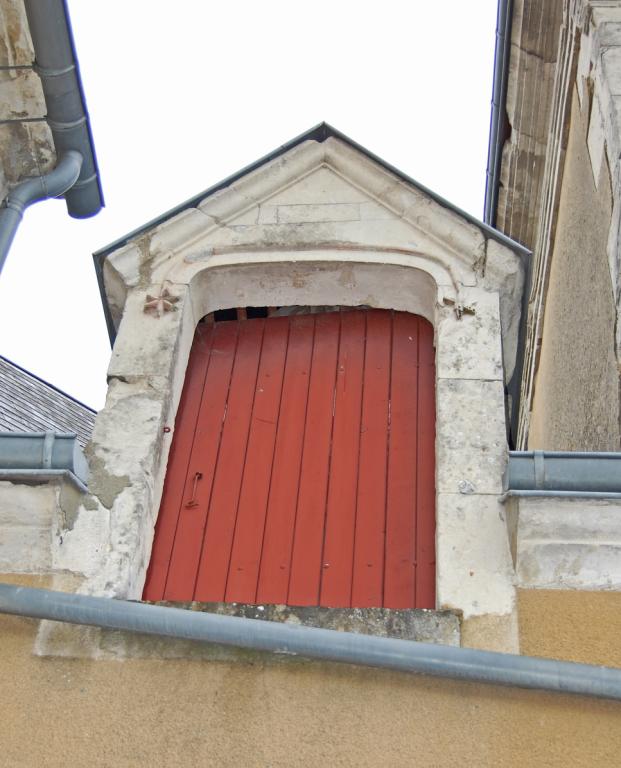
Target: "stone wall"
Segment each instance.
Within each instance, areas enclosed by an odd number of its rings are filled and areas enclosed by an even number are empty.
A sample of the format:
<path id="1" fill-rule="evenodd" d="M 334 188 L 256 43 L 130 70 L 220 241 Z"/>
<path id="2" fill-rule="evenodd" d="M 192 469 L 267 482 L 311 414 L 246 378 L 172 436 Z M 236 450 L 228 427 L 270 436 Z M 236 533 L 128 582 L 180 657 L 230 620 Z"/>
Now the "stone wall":
<path id="1" fill-rule="evenodd" d="M 53 571 L 53 548 L 56 544 L 59 531 L 71 529 L 82 493 L 65 475 L 47 476 L 41 471 L 38 478 L 34 476 L 29 480 L 16 477 L 12 480 L 0 480 L 0 572 L 9 573 L 48 574 Z"/>
<path id="2" fill-rule="evenodd" d="M 27 21 L 22 0 L 0 0 L 0 201 L 5 197 L 9 187 L 25 177 L 48 172 L 54 165 L 55 153 L 51 132 L 45 120 L 46 110 L 40 79 L 32 68 L 34 57 Z"/>
<path id="3" fill-rule="evenodd" d="M 596 449 L 600 447 L 619 449 L 619 428 L 613 423 L 618 414 L 618 369 L 621 362 L 621 305 L 619 225 L 621 218 L 621 126 L 619 115 L 621 57 L 621 9 L 618 3 L 601 0 L 555 0 L 549 3 L 514 0 L 506 105 L 509 129 L 503 150 L 496 226 L 532 249 L 531 283 L 524 340 L 520 414 L 516 448 L 532 446 Z M 582 120 L 589 124 L 577 127 L 575 90 Z M 586 179 L 585 152 L 589 156 L 593 179 Z M 569 399 L 578 404 L 573 412 L 566 404 Z M 610 335 L 614 338 L 613 359 L 610 354 Z M 580 348 L 586 354 L 580 367 Z M 592 380 L 584 386 L 588 369 Z"/>

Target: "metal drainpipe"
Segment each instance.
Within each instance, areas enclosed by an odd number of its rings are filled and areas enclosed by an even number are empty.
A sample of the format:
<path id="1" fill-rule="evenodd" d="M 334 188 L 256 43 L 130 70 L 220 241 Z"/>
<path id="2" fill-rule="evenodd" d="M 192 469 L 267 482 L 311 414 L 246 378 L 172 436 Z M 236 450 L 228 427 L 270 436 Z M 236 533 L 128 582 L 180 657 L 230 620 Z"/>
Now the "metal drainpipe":
<path id="1" fill-rule="evenodd" d="M 484 223 L 495 227 L 498 196 L 499 176 L 503 145 L 501 132 L 504 127 L 504 117 L 502 113 L 505 108 L 510 48 L 512 10 L 512 0 L 499 0 L 497 17 L 496 38 L 492 100 L 492 107 L 490 119 L 490 127 L 484 208 Z"/>
<path id="2" fill-rule="evenodd" d="M 46 118 L 53 136 L 57 157 L 61 157 L 68 150 L 76 150 L 84 157 L 79 178 L 64 197 L 70 217 L 85 218 L 96 214 L 104 204 L 86 103 L 82 87 L 66 0 L 23 0 L 35 54 L 34 68 L 40 77 L 47 110 Z"/>
<path id="3" fill-rule="evenodd" d="M 74 150 L 70 150 L 63 154 L 57 165 L 50 173 L 23 181 L 11 189 L 6 199 L 6 206 L 0 210 L 0 273 L 2 270 L 9 250 L 26 208 L 31 205 L 42 200 L 61 196 L 74 185 L 79 176 L 83 160 L 82 155 Z"/>
<path id="4" fill-rule="evenodd" d="M 52 620 L 196 641 L 201 641 L 325 660 L 397 670 L 470 681 L 514 686 L 621 700 L 621 670 L 561 661 L 379 637 L 237 617 L 226 616 L 142 603 L 50 591 L 0 583 L 0 612 L 32 618 Z"/>

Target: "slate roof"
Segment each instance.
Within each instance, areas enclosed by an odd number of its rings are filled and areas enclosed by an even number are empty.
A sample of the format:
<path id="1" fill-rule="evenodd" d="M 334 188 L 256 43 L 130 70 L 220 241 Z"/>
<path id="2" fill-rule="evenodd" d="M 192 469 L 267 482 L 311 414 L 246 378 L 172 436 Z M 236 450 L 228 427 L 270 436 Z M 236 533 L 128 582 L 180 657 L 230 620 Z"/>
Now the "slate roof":
<path id="1" fill-rule="evenodd" d="M 23 369 L 0 355 L 0 431 L 17 432 L 40 432 L 50 430 L 66 433 L 75 433 L 82 448 L 91 437 L 96 412 L 33 374 Z"/>

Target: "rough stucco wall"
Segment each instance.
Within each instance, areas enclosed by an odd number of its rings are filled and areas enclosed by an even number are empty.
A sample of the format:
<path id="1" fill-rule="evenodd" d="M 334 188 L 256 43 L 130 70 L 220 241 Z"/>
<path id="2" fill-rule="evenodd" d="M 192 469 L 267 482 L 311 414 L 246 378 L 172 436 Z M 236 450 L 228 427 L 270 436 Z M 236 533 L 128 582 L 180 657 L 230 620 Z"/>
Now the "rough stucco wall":
<path id="1" fill-rule="evenodd" d="M 523 654 L 568 660 L 606 666 L 621 667 L 621 647 L 618 640 L 621 635 L 621 592 L 527 589 L 519 589 L 518 594 L 520 647 Z"/>
<path id="2" fill-rule="evenodd" d="M 568 450 L 619 450 L 619 377 L 614 351 L 615 310 L 606 247 L 611 218 L 611 190 L 608 169 L 604 162 L 596 190 L 586 143 L 588 120 L 587 108 L 581 115 L 577 95 L 574 91 L 570 131 L 545 311 L 540 359 L 535 385 L 529 442 L 529 449 Z"/>
<path id="3" fill-rule="evenodd" d="M 0 616 L 0 706 L 4 715 L 0 720 L 1 764 L 14 768 L 92 766 L 236 766 L 398 766 L 425 765 L 494 767 L 532 765 L 590 767 L 615 765 L 621 746 L 621 707 L 619 703 L 455 682 L 366 669 L 316 663 L 254 664 L 162 660 L 88 661 L 36 658 L 30 654 L 37 624 L 29 620 Z"/>

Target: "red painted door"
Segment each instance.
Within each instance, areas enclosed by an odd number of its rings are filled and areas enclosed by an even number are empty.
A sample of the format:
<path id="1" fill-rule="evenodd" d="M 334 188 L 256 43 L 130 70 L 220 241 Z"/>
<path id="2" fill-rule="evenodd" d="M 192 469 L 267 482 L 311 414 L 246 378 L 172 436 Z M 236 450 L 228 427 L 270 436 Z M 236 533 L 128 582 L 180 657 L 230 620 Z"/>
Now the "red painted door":
<path id="1" fill-rule="evenodd" d="M 405 313 L 382 310 L 354 310 L 328 313 L 202 323 L 197 328 L 177 420 L 144 595 L 144 600 L 213 601 L 342 607 L 435 608 L 435 500 L 434 477 L 435 389 L 433 331 L 427 320 Z"/>

